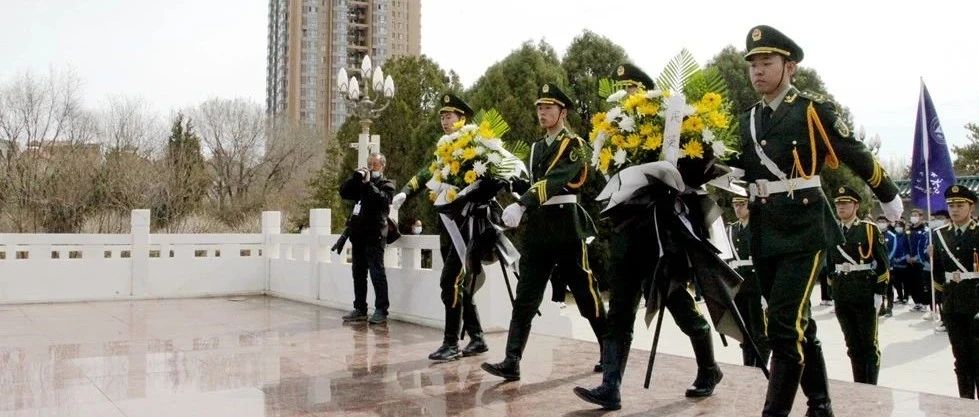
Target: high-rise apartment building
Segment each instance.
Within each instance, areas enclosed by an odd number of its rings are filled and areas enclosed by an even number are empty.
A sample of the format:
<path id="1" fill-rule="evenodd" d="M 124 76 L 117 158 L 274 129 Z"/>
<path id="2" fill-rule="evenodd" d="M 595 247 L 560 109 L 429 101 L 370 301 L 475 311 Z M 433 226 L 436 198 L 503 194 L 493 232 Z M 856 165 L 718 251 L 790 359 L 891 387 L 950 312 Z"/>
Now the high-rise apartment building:
<path id="1" fill-rule="evenodd" d="M 360 63 L 365 54 L 370 54 L 373 63 L 383 64 L 387 59 L 400 56 L 420 54 L 420 0 L 269 0 L 267 76 L 267 112 L 274 120 L 323 128 L 330 132 L 335 131 L 346 118 L 346 103 L 336 91 L 336 74 L 342 66 L 352 74 L 359 74 Z"/>

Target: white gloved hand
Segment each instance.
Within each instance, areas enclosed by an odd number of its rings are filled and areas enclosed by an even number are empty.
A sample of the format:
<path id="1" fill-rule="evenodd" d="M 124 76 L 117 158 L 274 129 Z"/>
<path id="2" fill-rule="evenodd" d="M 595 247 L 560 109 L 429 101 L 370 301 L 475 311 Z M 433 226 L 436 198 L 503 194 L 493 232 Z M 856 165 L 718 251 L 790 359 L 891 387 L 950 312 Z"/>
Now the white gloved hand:
<path id="1" fill-rule="evenodd" d="M 402 192 L 395 195 L 392 200 L 391 207 L 392 210 L 399 210 L 402 205 L 405 201 L 407 197 L 405 193 Z"/>
<path id="2" fill-rule="evenodd" d="M 879 312 L 881 307 L 883 303 L 883 296 L 879 294 L 874 294 L 874 302 L 875 312 Z"/>
<path id="3" fill-rule="evenodd" d="M 518 226 L 521 220 L 523 214 L 526 208 L 517 203 L 512 203 L 504 209 L 502 215 L 502 219 L 506 227 L 514 228 Z"/>
<path id="4" fill-rule="evenodd" d="M 881 203 L 883 214 L 888 220 L 892 222 L 896 221 L 900 219 L 904 209 L 902 200 L 899 196 L 895 196 L 895 198 L 889 202 L 885 203 Z"/>
<path id="5" fill-rule="evenodd" d="M 766 299 L 764 296 L 760 298 L 762 309 L 762 311 L 767 311 L 768 307 L 768 304 Z"/>

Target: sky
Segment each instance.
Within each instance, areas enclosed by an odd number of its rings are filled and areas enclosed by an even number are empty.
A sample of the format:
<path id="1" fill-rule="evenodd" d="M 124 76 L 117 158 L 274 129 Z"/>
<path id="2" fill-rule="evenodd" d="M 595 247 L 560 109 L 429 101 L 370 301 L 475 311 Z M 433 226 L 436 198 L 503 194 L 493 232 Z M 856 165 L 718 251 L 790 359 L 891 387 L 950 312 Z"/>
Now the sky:
<path id="1" fill-rule="evenodd" d="M 722 1 L 702 0 L 697 2 L 620 0 L 422 0 L 422 52 L 444 68 L 456 71 L 468 87 L 490 66 L 527 41 L 547 41 L 561 54 L 585 28 L 607 37 L 624 48 L 631 60 L 655 77 L 678 51 L 687 47 L 702 64 L 728 44 L 742 49 L 747 31 L 756 24 L 772 25 L 794 39 L 805 51 L 804 66 L 816 69 L 835 98 L 852 111 L 857 127 L 863 126 L 868 136 L 881 135 L 881 159 L 910 160 L 916 111 L 922 77 L 928 87 L 950 145 L 966 144 L 965 122 L 979 122 L 979 56 L 974 45 L 979 33 L 974 4 L 960 1 L 934 0 L 928 2 L 858 1 L 825 0 L 817 2 Z M 139 97 L 162 114 L 215 97 L 243 97 L 264 104 L 267 43 L 268 0 L 0 0 L 0 82 L 27 71 L 43 74 L 51 68 L 72 70 L 82 81 L 86 103 L 96 108 L 111 96 Z"/>

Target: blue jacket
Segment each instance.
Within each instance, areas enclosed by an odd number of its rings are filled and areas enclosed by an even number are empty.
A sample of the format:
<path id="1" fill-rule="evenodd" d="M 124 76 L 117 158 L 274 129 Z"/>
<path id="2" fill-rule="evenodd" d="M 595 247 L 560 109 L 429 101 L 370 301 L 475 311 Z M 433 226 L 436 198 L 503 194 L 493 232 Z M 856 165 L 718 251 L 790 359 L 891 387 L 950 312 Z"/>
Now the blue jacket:
<path id="1" fill-rule="evenodd" d="M 898 233 L 892 229 L 888 229 L 883 234 L 889 259 L 890 269 L 903 269 L 907 267 L 907 261 L 909 249 L 909 240 L 907 232 Z"/>
<path id="2" fill-rule="evenodd" d="M 925 270 L 930 270 L 930 266 L 928 252 L 928 247 L 930 243 L 930 232 L 928 228 L 925 224 L 920 224 L 909 227 L 908 231 L 909 245 L 908 258 L 921 264 Z"/>

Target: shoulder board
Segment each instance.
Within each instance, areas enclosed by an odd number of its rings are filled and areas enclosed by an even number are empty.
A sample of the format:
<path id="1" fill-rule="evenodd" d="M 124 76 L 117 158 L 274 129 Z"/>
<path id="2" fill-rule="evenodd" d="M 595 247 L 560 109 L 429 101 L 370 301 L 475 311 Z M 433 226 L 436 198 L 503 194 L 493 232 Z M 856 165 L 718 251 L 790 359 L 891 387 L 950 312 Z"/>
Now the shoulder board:
<path id="1" fill-rule="evenodd" d="M 799 95 L 814 102 L 819 103 L 824 103 L 829 101 L 829 99 L 826 95 L 806 90 L 807 91 L 800 91 Z"/>

